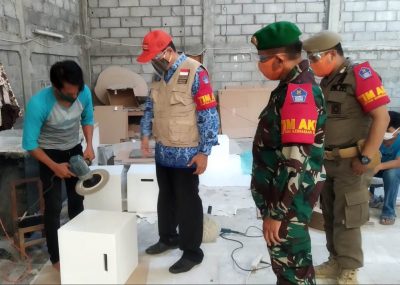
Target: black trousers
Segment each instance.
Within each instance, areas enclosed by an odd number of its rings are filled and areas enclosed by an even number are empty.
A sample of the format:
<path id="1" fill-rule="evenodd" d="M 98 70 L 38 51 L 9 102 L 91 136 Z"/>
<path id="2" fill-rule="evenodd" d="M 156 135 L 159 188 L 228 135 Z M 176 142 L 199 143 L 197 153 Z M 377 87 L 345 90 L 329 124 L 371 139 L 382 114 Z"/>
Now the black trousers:
<path id="1" fill-rule="evenodd" d="M 182 257 L 197 261 L 203 260 L 203 253 L 200 247 L 202 241 L 203 231 L 203 211 L 201 198 L 199 196 L 199 176 L 193 174 L 194 169 L 190 169 L 163 167 L 157 164 L 156 171 L 159 188 L 159 192 L 157 209 L 158 215 L 158 225 L 160 241 L 169 245 L 179 244 L 179 248 L 184 252 Z M 179 227 L 179 236 L 176 228 Z"/>
<path id="2" fill-rule="evenodd" d="M 59 258 L 58 235 L 57 231 L 60 227 L 60 215 L 62 207 L 62 180 L 54 175 L 54 172 L 48 168 L 45 164 L 39 162 L 40 177 L 43 184 L 44 198 L 45 203 L 44 220 L 46 239 L 50 259 L 53 264 L 58 262 Z M 75 188 L 78 179 L 74 177 L 75 178 L 64 179 L 65 183 L 68 201 L 68 213 L 70 220 L 83 211 L 83 197 L 76 193 Z M 70 157 L 76 155 L 82 155 L 82 146 L 79 144 L 73 148 L 65 151 L 49 149 L 43 151 L 55 162 L 60 163 L 69 162 Z"/>

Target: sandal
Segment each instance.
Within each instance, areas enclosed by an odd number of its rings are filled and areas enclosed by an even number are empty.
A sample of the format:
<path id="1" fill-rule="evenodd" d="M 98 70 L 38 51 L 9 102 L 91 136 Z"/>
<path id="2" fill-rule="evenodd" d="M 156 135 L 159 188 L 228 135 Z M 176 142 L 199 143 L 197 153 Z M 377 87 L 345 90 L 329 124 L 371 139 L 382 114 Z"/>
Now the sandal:
<path id="1" fill-rule="evenodd" d="M 385 225 L 393 225 L 395 222 L 395 218 L 383 217 L 380 220 L 380 224 Z"/>

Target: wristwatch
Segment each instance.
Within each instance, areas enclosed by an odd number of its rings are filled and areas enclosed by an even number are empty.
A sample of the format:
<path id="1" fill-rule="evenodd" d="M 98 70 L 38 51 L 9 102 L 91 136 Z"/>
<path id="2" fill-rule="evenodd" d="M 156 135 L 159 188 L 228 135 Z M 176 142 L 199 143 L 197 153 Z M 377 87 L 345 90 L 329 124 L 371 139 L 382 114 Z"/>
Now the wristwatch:
<path id="1" fill-rule="evenodd" d="M 368 157 L 361 154 L 359 155 L 359 159 L 362 165 L 368 165 L 371 161 L 372 160 Z"/>

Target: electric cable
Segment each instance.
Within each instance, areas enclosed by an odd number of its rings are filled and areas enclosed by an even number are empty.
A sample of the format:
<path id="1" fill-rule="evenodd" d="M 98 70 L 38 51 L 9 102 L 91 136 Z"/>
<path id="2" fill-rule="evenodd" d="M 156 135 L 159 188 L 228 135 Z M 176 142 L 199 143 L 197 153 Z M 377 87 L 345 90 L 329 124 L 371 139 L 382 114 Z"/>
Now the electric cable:
<path id="1" fill-rule="evenodd" d="M 31 263 L 31 259 L 29 255 L 25 252 L 23 254 L 27 260 L 27 267 L 23 273 L 19 278 L 15 280 L 11 280 L 9 279 L 3 275 L 2 278 L 6 281 L 15 284 L 19 282 L 29 275 L 32 270 Z M 7 232 L 5 228 L 1 218 L 0 219 L 0 224 L 3 231 L 7 239 L 11 245 L 13 247 L 20 253 L 22 253 L 21 249 L 18 247 L 10 237 Z M 29 207 L 19 219 L 19 222 L 23 220 L 27 217 L 27 213 L 40 202 L 40 197 L 38 200 Z M 54 179 L 56 175 L 54 174 L 53 174 L 50 180 L 50 186 L 46 189 L 43 191 L 43 195 L 46 193 L 51 190 L 54 185 Z"/>
<path id="2" fill-rule="evenodd" d="M 29 211 L 34 207 L 40 202 L 41 198 L 39 197 L 40 198 L 36 201 L 29 207 L 28 208 L 20 218 L 19 217 L 20 221 L 21 221 L 25 219 Z M 54 174 L 53 174 L 50 180 L 50 186 L 42 192 L 44 196 L 48 191 L 50 191 L 54 185 L 54 179 L 56 175 Z"/>
<path id="3" fill-rule="evenodd" d="M 250 228 L 255 228 L 262 232 L 263 231 L 259 228 L 254 226 L 249 226 L 244 233 L 224 228 L 221 229 L 220 237 L 226 240 L 234 242 L 239 244 L 239 247 L 235 248 L 231 253 L 231 258 L 234 264 L 235 265 L 241 270 L 247 272 L 255 272 L 264 269 L 270 268 L 271 264 L 267 262 L 261 260 L 260 263 L 267 264 L 267 266 L 262 266 L 264 267 L 250 269 L 242 267 L 236 260 L 234 254 L 239 250 L 245 247 L 243 242 L 236 239 L 226 237 L 225 235 L 230 234 L 235 234 L 250 238 L 256 238 L 263 237 L 263 235 L 248 235 L 248 232 Z"/>
<path id="4" fill-rule="evenodd" d="M 30 256 L 29 256 L 26 252 L 22 254 L 26 257 L 27 261 L 27 266 L 23 273 L 21 276 L 14 280 L 12 280 L 2 274 L 2 279 L 13 284 L 15 284 L 19 282 L 28 276 L 31 272 L 32 271 L 31 260 Z M 10 237 L 7 232 L 5 228 L 1 218 L 0 219 L 0 224 L 3 231 L 5 235 L 7 240 L 8 240 L 12 247 L 14 247 L 18 252 L 22 253 L 21 249 L 18 247 Z M 17 264 L 18 263 L 12 262 L 13 264 Z"/>

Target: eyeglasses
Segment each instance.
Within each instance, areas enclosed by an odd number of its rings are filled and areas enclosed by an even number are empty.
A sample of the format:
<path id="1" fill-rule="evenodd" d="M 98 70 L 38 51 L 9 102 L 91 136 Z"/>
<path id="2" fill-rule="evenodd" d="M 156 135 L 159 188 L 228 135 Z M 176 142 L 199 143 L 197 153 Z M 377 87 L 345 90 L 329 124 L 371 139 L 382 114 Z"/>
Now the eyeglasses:
<path id="1" fill-rule="evenodd" d="M 331 50 L 326 50 L 328 51 L 319 52 L 309 53 L 307 54 L 307 58 L 312 62 L 316 62 L 320 60 L 324 55 L 325 54 Z"/>
<path id="2" fill-rule="evenodd" d="M 167 48 L 166 48 L 153 58 L 153 60 L 161 60 L 164 56 L 167 50 Z"/>

